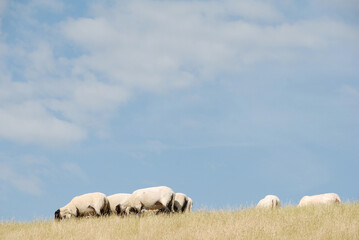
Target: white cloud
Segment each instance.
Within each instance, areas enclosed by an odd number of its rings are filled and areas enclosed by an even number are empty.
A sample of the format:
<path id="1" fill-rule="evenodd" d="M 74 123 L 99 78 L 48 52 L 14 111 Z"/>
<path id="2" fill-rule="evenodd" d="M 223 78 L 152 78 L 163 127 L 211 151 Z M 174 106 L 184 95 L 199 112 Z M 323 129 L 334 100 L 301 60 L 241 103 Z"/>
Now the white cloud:
<path id="1" fill-rule="evenodd" d="M 12 70 L 21 72 L 24 81 L 12 81 L 14 72 L 10 73 L 3 69 L 3 76 L 0 80 L 0 138 L 23 143 L 32 143 L 55 146 L 80 141 L 86 138 L 88 127 L 100 127 L 117 107 L 128 99 L 130 92 L 118 85 L 99 81 L 94 74 L 86 73 L 78 77 L 71 75 L 71 68 L 67 70 L 68 64 L 60 59 L 55 58 L 50 43 L 39 42 L 34 50 L 27 51 L 20 46 L 13 57 L 20 63 L 24 62 L 24 68 Z"/>
<path id="2" fill-rule="evenodd" d="M 67 177 L 72 176 L 83 181 L 87 181 L 88 178 L 84 170 L 79 167 L 76 163 L 66 162 L 60 165 L 54 163 L 43 157 L 39 156 L 30 155 L 8 156 L 0 152 L 0 182 L 4 182 L 25 193 L 33 195 L 42 195 L 46 190 L 46 181 L 49 179 L 58 179 L 62 180 Z"/>
<path id="3" fill-rule="evenodd" d="M 344 85 L 340 88 L 340 92 L 346 95 L 354 97 L 358 97 L 359 95 L 359 89 L 356 88 L 352 86 L 348 85 Z"/>
<path id="4" fill-rule="evenodd" d="M 45 165 L 49 162 L 48 161 L 46 158 L 42 157 L 36 157 L 32 155 L 24 155 L 19 157 L 19 161 L 21 164 L 28 165 Z"/>
<path id="5" fill-rule="evenodd" d="M 265 2 L 261 1 L 256 1 L 236 0 L 226 1 L 226 15 L 230 14 L 231 15 L 238 16 L 248 20 L 260 21 L 265 22 L 276 22 L 282 20 L 283 16 L 275 7 Z"/>
<path id="6" fill-rule="evenodd" d="M 9 48 L 8 47 L 4 42 L 4 36 L 2 32 L 2 19 L 4 14 L 7 7 L 7 1 L 5 0 L 1 1 L 0 2 L 0 73 L 2 73 L 2 78 L 7 78 L 8 76 L 9 75 L 5 73 L 6 68 L 4 62 L 4 57 L 8 52 Z"/>
<path id="7" fill-rule="evenodd" d="M 160 2 L 151 1 L 141 5 L 136 1 L 125 5 L 121 3 L 111 9 L 107 9 L 96 12 L 95 17 L 86 19 L 73 19 L 66 22 L 62 25 L 65 36 L 87 52 L 86 54 L 76 59 L 74 65 L 78 66 L 84 71 L 100 72 L 112 80 L 128 86 L 150 90 L 166 90 L 190 85 L 199 79 L 209 78 L 223 71 L 232 71 L 245 68 L 247 63 L 255 64 L 270 59 L 277 61 L 288 61 L 303 56 L 299 50 L 314 51 L 326 49 L 346 42 L 355 47 L 355 43 L 359 38 L 358 30 L 343 23 L 328 19 L 310 20 L 304 20 L 292 23 L 281 22 L 276 24 L 263 24 L 242 19 L 227 19 L 236 12 L 240 17 L 243 13 L 237 9 L 248 8 L 259 9 L 258 12 L 253 11 L 253 15 L 262 16 L 258 3 L 243 1 L 209 2 Z"/>
<path id="8" fill-rule="evenodd" d="M 160 141 L 156 140 L 151 140 L 147 142 L 145 146 L 146 150 L 151 151 L 149 152 L 153 152 L 157 154 L 160 154 L 169 147 L 165 145 L 165 144 Z"/>
<path id="9" fill-rule="evenodd" d="M 28 193 L 32 195 L 41 195 L 43 191 L 42 190 L 41 188 L 43 183 L 42 182 L 38 177 L 30 174 L 26 175 L 24 175 L 20 174 L 13 169 L 13 167 L 4 162 L 0 162 L 0 180 L 3 181 L 10 183 L 12 185 L 16 188 L 24 192 Z"/>
<path id="10" fill-rule="evenodd" d="M 281 12 L 277 10 L 274 4 L 262 1 L 229 1 L 145 1 L 111 2 L 112 6 L 95 4 L 91 7 L 91 16 L 78 18 L 74 16 L 60 23 L 45 25 L 46 32 L 26 30 L 24 40 L 6 44 L 0 39 L 0 55 L 0 137 L 16 142 L 45 144 L 50 142 L 56 144 L 70 143 L 83 140 L 92 129 L 101 133 L 107 120 L 123 104 L 140 92 L 166 92 L 192 86 L 207 80 L 212 80 L 222 74 L 234 74 L 265 62 L 312 61 L 307 57 L 318 52 L 327 52 L 342 46 L 358 51 L 359 32 L 357 28 L 340 21 L 328 19 L 315 19 L 286 22 Z M 14 17 L 26 19 L 28 26 L 39 24 L 36 20 L 36 11 L 31 11 L 23 4 L 10 4 Z M 41 6 L 60 12 L 67 7 L 55 1 L 36 0 L 29 3 L 29 6 Z M 69 47 L 76 50 L 68 55 Z"/>
<path id="11" fill-rule="evenodd" d="M 84 171 L 75 163 L 69 162 L 67 162 L 62 164 L 62 168 L 66 170 L 68 172 L 80 179 L 84 181 L 86 181 L 88 178 Z"/>
<path id="12" fill-rule="evenodd" d="M 50 99 L 44 103 L 48 108 L 61 113 L 65 118 L 69 119 L 73 122 L 86 126 L 97 126 L 111 114 L 118 106 L 127 101 L 129 97 L 130 93 L 120 86 L 119 85 L 102 83 L 96 80 L 86 80 L 84 81 L 75 81 L 72 85 L 67 97 L 63 99 Z"/>
<path id="13" fill-rule="evenodd" d="M 64 7 L 64 3 L 60 1 L 54 0 L 32 0 L 30 3 L 31 7 L 34 9 L 41 7 L 46 9 L 47 11 L 51 10 L 49 11 L 55 12 L 59 12 L 63 11 Z"/>
<path id="14" fill-rule="evenodd" d="M 66 37 L 73 41 L 82 45 L 81 47 L 89 48 L 95 50 L 102 50 L 108 46 L 107 48 L 111 48 L 111 46 L 119 41 L 121 37 L 106 19 L 100 17 L 96 19 L 88 18 L 71 19 L 67 21 L 63 27 L 64 32 Z"/>
<path id="15" fill-rule="evenodd" d="M 319 6 L 323 8 L 328 7 L 338 10 L 339 9 L 345 10 L 349 10 L 354 11 L 359 9 L 359 2 L 356 0 L 313 0 L 315 1 L 310 1 L 311 4 Z"/>
<path id="16" fill-rule="evenodd" d="M 82 140 L 86 137 L 86 132 L 80 127 L 68 122 L 56 118 L 50 114 L 40 105 L 34 102 L 26 102 L 22 104 L 12 105 L 4 107 L 0 107 L 0 137 L 23 143 L 38 143 L 50 146 L 55 146 L 70 142 Z"/>
<path id="17" fill-rule="evenodd" d="M 21 18 L 25 19 L 32 22 L 35 18 L 37 13 L 38 13 L 45 10 L 47 14 L 48 13 L 55 14 L 61 13 L 65 8 L 65 4 L 61 1 L 55 0 L 30 0 L 25 3 L 18 1 L 8 1 L 8 4 L 4 4 L 9 7 L 9 12 L 11 12 L 11 14 L 22 14 Z"/>
<path id="18" fill-rule="evenodd" d="M 6 8 L 8 3 L 7 4 L 7 0 L 4 0 L 0 1 L 0 20 Z M 1 24 L 1 19 L 0 22 Z"/>
<path id="19" fill-rule="evenodd" d="M 41 42 L 43 43 L 38 43 L 38 47 L 32 51 L 28 53 L 28 61 L 32 63 L 30 64 L 31 68 L 27 68 L 27 76 L 35 75 L 35 78 L 40 75 L 49 74 L 55 71 L 55 61 L 50 44 L 51 43 Z"/>

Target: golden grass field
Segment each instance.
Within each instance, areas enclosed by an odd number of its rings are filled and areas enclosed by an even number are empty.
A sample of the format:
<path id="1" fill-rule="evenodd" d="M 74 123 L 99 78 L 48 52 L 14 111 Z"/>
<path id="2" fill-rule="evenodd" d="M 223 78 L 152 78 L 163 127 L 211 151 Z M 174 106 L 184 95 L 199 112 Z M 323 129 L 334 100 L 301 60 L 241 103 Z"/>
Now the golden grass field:
<path id="1" fill-rule="evenodd" d="M 334 206 L 312 206 L 299 208 L 290 206 L 272 210 L 249 208 L 236 210 L 196 211 L 191 213 L 167 215 L 149 215 L 140 217 L 134 216 L 122 218 L 115 216 L 95 218 L 71 219 L 59 222 L 51 220 L 24 222 L 0 222 L 0 239 L 12 240 L 25 239 L 43 240 L 52 239 L 101 239 L 105 240 L 112 239 L 152 239 L 156 240 L 171 239 L 327 239 L 359 239 L 359 202 L 354 203 L 345 203 Z"/>

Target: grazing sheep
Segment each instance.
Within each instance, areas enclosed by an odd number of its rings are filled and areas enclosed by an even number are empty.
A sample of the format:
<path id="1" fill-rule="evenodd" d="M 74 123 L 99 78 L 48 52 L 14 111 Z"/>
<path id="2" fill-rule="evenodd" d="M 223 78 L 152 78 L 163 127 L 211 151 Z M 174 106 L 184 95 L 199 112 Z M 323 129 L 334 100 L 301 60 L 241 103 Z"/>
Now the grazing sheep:
<path id="1" fill-rule="evenodd" d="M 273 195 L 266 195 L 265 198 L 261 199 L 258 203 L 256 207 L 259 208 L 276 208 L 281 206 L 280 200 L 277 196 Z"/>
<path id="2" fill-rule="evenodd" d="M 192 209 L 193 202 L 191 198 L 182 193 L 176 193 L 175 196 L 174 207 L 174 211 L 177 212 L 190 212 Z"/>
<path id="3" fill-rule="evenodd" d="M 106 215 L 110 213 L 110 209 L 109 202 L 105 194 L 97 192 L 95 193 L 90 193 L 82 195 L 75 197 L 65 206 L 59 209 L 55 213 L 55 219 L 58 220 L 74 217 L 82 217 L 91 215 L 95 215 L 99 216 L 102 215 Z"/>
<path id="4" fill-rule="evenodd" d="M 119 215 L 123 215 L 125 210 L 123 206 L 127 201 L 131 195 L 132 194 L 124 193 L 119 193 L 107 197 L 109 201 L 110 205 L 111 212 L 116 214 Z"/>
<path id="5" fill-rule="evenodd" d="M 133 192 L 128 200 L 124 205 L 125 210 L 127 215 L 132 211 L 134 211 L 141 214 L 142 209 L 153 210 L 162 210 L 168 213 L 170 212 L 174 212 L 174 199 L 175 195 L 172 189 L 168 187 L 164 186 L 155 187 L 140 189 Z"/>
<path id="6" fill-rule="evenodd" d="M 323 204 L 329 204 L 340 203 L 341 201 L 339 197 L 336 193 L 324 193 L 326 194 L 322 194 L 310 196 L 305 196 L 301 199 L 299 204 L 297 205 L 300 206 L 314 205 Z"/>

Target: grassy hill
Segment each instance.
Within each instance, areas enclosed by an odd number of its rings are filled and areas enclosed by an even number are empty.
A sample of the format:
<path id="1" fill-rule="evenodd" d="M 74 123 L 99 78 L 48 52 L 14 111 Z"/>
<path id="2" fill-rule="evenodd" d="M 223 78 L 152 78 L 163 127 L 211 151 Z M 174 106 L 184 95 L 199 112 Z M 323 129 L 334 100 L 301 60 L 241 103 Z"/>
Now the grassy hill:
<path id="1" fill-rule="evenodd" d="M 163 215 L 151 215 L 140 217 L 135 216 L 122 218 L 116 216 L 96 218 L 74 219 L 58 222 L 51 220 L 46 221 L 18 222 L 0 222 L 0 239 L 12 240 L 25 239 L 41 240 L 46 239 L 101 239 L 105 240 L 112 239 L 153 239 L 157 240 L 168 239 L 327 239 L 359 239 L 359 203 L 346 203 L 336 206 L 298 207 L 285 207 L 274 210 L 256 209 L 252 208 L 229 211 L 197 211 L 189 214 Z"/>

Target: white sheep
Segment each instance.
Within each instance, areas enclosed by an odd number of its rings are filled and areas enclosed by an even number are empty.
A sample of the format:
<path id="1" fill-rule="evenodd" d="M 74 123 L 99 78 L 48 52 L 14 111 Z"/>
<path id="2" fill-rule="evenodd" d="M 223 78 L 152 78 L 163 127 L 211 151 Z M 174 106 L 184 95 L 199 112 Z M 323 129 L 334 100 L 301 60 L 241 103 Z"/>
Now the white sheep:
<path id="1" fill-rule="evenodd" d="M 128 200 L 124 205 L 125 210 L 127 215 L 132 211 L 136 212 L 140 214 L 142 209 L 153 210 L 159 210 L 164 211 L 168 213 L 170 212 L 174 212 L 174 201 L 175 195 L 174 191 L 170 188 L 165 186 L 161 186 L 159 187 L 155 187 L 140 189 L 133 192 Z"/>
<path id="2" fill-rule="evenodd" d="M 261 199 L 258 203 L 256 207 L 259 208 L 273 208 L 280 207 L 281 205 L 280 200 L 277 196 L 273 195 L 266 195 L 265 198 Z"/>
<path id="3" fill-rule="evenodd" d="M 123 205 L 126 203 L 131 195 L 132 194 L 124 193 L 119 193 L 107 197 L 109 201 L 110 205 L 111 212 L 119 215 L 123 215 L 125 210 Z"/>
<path id="4" fill-rule="evenodd" d="M 59 209 L 55 213 L 55 219 L 64 219 L 74 217 L 81 217 L 91 215 L 97 215 L 97 216 L 109 214 L 110 211 L 109 202 L 105 194 L 97 192 L 95 193 L 89 193 L 74 197 L 67 205 Z"/>
<path id="5" fill-rule="evenodd" d="M 186 194 L 181 193 L 177 193 L 175 194 L 174 211 L 177 212 L 191 212 L 193 204 L 193 203 L 192 199 L 187 196 Z"/>
<path id="6" fill-rule="evenodd" d="M 310 196 L 305 196 L 301 199 L 299 204 L 297 205 L 300 206 L 314 205 L 323 204 L 328 204 L 341 203 L 341 201 L 339 197 L 336 193 L 324 193 L 326 194 L 322 194 Z"/>

